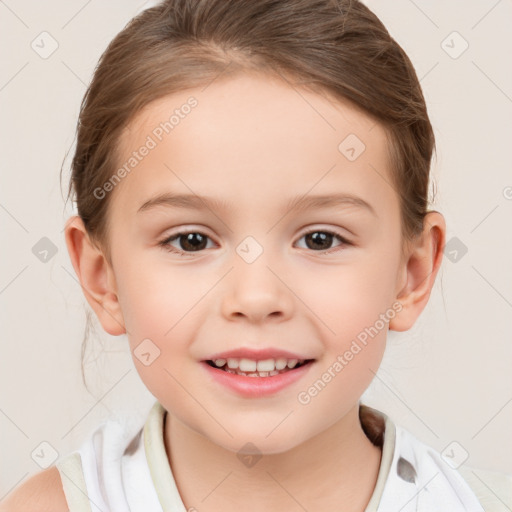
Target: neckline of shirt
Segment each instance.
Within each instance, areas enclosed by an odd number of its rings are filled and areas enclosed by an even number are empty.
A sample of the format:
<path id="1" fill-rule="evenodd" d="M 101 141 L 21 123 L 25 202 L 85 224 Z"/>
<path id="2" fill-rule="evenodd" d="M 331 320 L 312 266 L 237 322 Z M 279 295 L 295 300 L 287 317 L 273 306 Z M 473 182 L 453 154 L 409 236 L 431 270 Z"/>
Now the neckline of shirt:
<path id="1" fill-rule="evenodd" d="M 144 446 L 150 472 L 159 501 L 164 511 L 171 510 L 186 512 L 186 508 L 181 499 L 167 456 L 164 439 L 165 419 L 167 412 L 160 402 L 156 401 L 150 411 L 143 429 Z M 396 435 L 396 427 L 390 418 L 382 412 L 363 404 L 359 404 L 359 414 L 361 425 L 365 433 L 372 443 L 381 448 L 381 460 L 375 488 L 364 512 L 373 512 L 377 511 L 391 466 L 395 449 Z"/>

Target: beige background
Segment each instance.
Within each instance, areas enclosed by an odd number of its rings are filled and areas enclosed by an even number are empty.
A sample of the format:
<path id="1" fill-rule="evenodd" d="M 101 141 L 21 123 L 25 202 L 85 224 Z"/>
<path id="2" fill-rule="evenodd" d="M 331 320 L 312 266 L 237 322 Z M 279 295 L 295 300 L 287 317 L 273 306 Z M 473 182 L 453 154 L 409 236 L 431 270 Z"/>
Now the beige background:
<path id="1" fill-rule="evenodd" d="M 429 445 L 462 458 L 467 454 L 466 465 L 512 472 L 512 384 L 510 374 L 512 358 L 512 152 L 512 70 L 510 65 L 512 4 L 510 0 L 450 1 L 368 0 L 370 6 L 409 55 L 421 80 L 437 139 L 438 157 L 433 169 L 438 191 L 433 207 L 446 215 L 450 243 L 467 247 L 467 254 L 447 255 L 429 303 L 414 329 L 406 333 L 391 333 L 384 363 L 365 397 L 366 403 L 382 410 Z M 85 325 L 85 301 L 68 256 L 62 230 L 66 219 L 73 214 L 70 204 L 65 208 L 58 175 L 66 153 L 72 146 L 79 105 L 96 62 L 111 39 L 145 3 L 137 0 L 96 1 L 76 0 L 28 1 L 0 0 L 0 30 L 3 35 L 0 87 L 2 158 L 0 200 L 1 243 L 0 292 L 2 339 L 0 366 L 0 498 L 47 463 L 76 449 L 97 425 L 111 415 L 136 413 L 142 420 L 154 399 L 141 383 L 129 355 L 125 337 L 110 337 L 98 327 L 99 339 L 94 339 L 87 355 L 86 374 L 92 395 L 85 390 L 80 376 L 80 347 Z M 46 236 L 57 251 L 45 264 L 36 257 L 32 249 Z M 45 37 L 45 49 L 51 49 L 52 37 L 59 47 L 45 59 L 31 48 Z M 63 192 L 65 196 L 70 157 L 64 162 Z M 52 36 L 40 36 L 44 30 Z"/>

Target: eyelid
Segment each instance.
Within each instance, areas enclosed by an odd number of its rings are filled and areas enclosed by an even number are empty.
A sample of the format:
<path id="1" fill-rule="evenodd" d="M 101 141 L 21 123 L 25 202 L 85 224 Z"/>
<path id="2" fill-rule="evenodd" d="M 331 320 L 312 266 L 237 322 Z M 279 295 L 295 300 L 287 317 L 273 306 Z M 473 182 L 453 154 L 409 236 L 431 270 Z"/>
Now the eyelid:
<path id="1" fill-rule="evenodd" d="M 314 226 L 306 228 L 308 227 L 301 228 L 299 238 L 317 231 L 322 232 L 328 232 L 334 234 L 338 236 L 348 243 L 353 243 L 347 236 L 338 231 L 341 228 L 325 227 L 312 225 Z M 176 237 L 180 235 L 192 233 L 198 233 L 209 238 L 213 240 L 213 237 L 207 233 L 207 229 L 184 225 L 182 226 L 176 231 L 163 237 L 163 240 Z M 347 229 L 344 230 L 348 231 Z"/>
<path id="2" fill-rule="evenodd" d="M 192 233 L 199 234 L 203 236 L 212 241 L 218 245 L 212 237 L 202 228 L 198 229 L 193 227 L 182 226 L 176 231 L 168 234 L 164 236 L 158 242 L 158 246 L 159 246 L 171 252 L 182 254 L 193 255 L 194 251 L 186 252 L 188 251 L 182 251 L 173 247 L 169 245 L 170 242 L 175 240 L 184 235 Z M 197 251 L 198 253 L 205 252 L 204 251 Z"/>
<path id="3" fill-rule="evenodd" d="M 335 238 L 336 238 L 340 241 L 340 245 L 338 245 L 329 249 L 314 251 L 316 250 L 306 249 L 309 253 L 313 254 L 317 253 L 322 254 L 332 254 L 337 252 L 343 250 L 344 247 L 354 247 L 356 244 L 343 234 L 337 229 L 331 228 L 317 227 L 313 227 L 302 232 L 299 237 L 298 235 L 297 241 L 308 235 L 316 232 L 327 233 L 331 234 Z"/>
<path id="4" fill-rule="evenodd" d="M 187 234 L 192 233 L 198 233 L 211 239 L 213 239 L 213 236 L 209 234 L 210 230 L 204 227 L 196 225 L 181 225 L 176 228 L 169 228 L 166 232 L 166 236 L 162 235 L 163 239 L 173 238 L 179 235 Z"/>
<path id="5" fill-rule="evenodd" d="M 348 242 L 350 242 L 349 237 L 354 235 L 348 229 L 339 227 L 324 226 L 320 225 L 310 224 L 301 231 L 301 237 L 305 235 L 309 234 L 313 232 L 326 232 L 334 234 L 338 236 Z M 351 234 L 346 235 L 342 233 L 345 231 Z"/>
<path id="6" fill-rule="evenodd" d="M 192 233 L 199 234 L 205 237 L 218 245 L 215 241 L 212 236 L 202 230 L 202 228 L 197 229 L 191 226 L 182 226 L 176 231 L 167 235 L 157 243 L 158 245 L 168 252 L 184 256 L 193 256 L 196 252 L 199 254 L 204 253 L 206 249 L 198 251 L 183 251 L 170 245 L 170 242 L 177 240 L 181 236 Z M 339 232 L 339 228 L 324 227 L 311 225 L 307 229 L 305 228 L 297 238 L 297 241 L 310 234 L 318 232 L 328 233 L 340 241 L 340 245 L 324 250 L 320 250 L 316 251 L 311 249 L 305 249 L 309 252 L 314 253 L 329 254 L 342 250 L 344 246 L 355 246 L 355 243 L 353 242 L 343 234 Z"/>

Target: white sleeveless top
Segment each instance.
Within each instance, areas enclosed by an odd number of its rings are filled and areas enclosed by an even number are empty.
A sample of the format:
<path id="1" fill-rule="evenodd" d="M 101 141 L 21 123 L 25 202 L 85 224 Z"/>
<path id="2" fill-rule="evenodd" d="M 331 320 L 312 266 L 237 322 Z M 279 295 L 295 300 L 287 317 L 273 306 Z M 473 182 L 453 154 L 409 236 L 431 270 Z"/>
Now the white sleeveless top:
<path id="1" fill-rule="evenodd" d="M 166 453 L 164 441 L 165 409 L 157 400 L 151 409 L 144 425 L 136 428 L 127 420 L 110 420 L 103 422 L 79 448 L 56 463 L 70 512 L 187 512 L 176 485 Z M 410 433 L 394 423 L 383 413 L 360 403 L 360 419 L 365 432 L 372 430 L 371 440 L 382 448 L 381 463 L 375 488 L 365 512 L 503 512 L 512 510 L 512 475 L 463 467 L 454 469 L 432 448 L 418 440 Z"/>

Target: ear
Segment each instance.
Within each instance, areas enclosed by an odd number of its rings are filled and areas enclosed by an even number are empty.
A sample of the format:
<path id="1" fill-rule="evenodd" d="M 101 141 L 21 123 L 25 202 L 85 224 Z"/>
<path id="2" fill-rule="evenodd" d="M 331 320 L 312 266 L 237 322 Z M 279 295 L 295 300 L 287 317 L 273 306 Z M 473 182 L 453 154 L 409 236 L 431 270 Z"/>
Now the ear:
<path id="1" fill-rule="evenodd" d="M 92 242 L 79 215 L 68 218 L 65 229 L 65 239 L 70 258 L 86 299 L 94 311 L 106 332 L 114 336 L 126 333 L 125 325 L 117 295 L 115 277 L 112 269 L 102 252 Z"/>
<path id="2" fill-rule="evenodd" d="M 424 221 L 424 229 L 421 235 L 409 245 L 406 259 L 401 270 L 400 282 L 396 298 L 402 305 L 402 309 L 389 323 L 389 330 L 406 331 L 412 327 L 427 304 L 437 274 L 442 262 L 446 233 L 446 227 L 444 217 L 438 212 L 433 211 L 426 215 Z"/>

